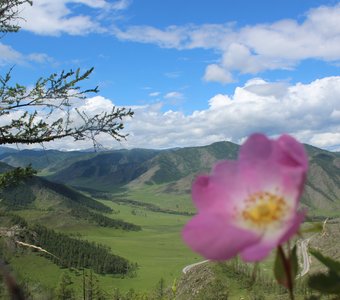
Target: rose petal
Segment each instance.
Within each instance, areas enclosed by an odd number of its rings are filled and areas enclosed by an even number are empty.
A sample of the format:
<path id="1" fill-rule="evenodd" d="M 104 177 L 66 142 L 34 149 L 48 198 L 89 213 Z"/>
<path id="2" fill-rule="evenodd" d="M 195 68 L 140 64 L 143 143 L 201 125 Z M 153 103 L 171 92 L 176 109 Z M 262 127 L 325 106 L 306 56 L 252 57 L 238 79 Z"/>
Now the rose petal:
<path id="1" fill-rule="evenodd" d="M 281 135 L 276 142 L 277 147 L 276 150 L 277 160 L 283 165 L 287 166 L 298 167 L 298 166 L 302 167 L 304 171 L 307 171 L 308 165 L 308 157 L 304 148 L 302 144 L 297 141 L 292 137 L 288 135 Z"/>
<path id="2" fill-rule="evenodd" d="M 221 181 L 223 183 L 227 183 L 233 180 L 238 173 L 238 162 L 236 161 L 224 160 L 226 161 L 221 161 L 217 163 L 214 167 L 211 175 L 214 179 L 215 180 Z"/>
<path id="3" fill-rule="evenodd" d="M 194 251 L 199 253 L 207 259 L 220 260 L 225 260 L 234 256 L 244 248 L 258 242 L 260 236 L 252 232 L 236 227 L 230 223 L 227 217 L 221 214 L 204 213 L 206 214 L 199 214 L 186 224 L 183 230 L 182 235 L 184 240 Z"/>
<path id="4" fill-rule="evenodd" d="M 221 161 L 215 165 L 211 176 L 206 175 L 202 175 L 196 178 L 192 186 L 192 198 L 195 205 L 199 211 L 206 209 L 209 210 L 216 205 L 220 205 L 220 209 L 224 209 L 227 211 L 231 204 L 230 194 L 232 193 L 234 189 L 237 185 L 235 178 L 237 178 L 237 163 L 234 161 Z"/>
<path id="5" fill-rule="evenodd" d="M 303 192 L 304 185 L 306 173 L 300 168 L 299 167 L 297 168 L 292 168 L 288 169 L 286 168 L 282 168 L 278 173 L 281 178 L 279 183 L 280 189 L 283 195 L 285 195 L 287 199 L 293 200 L 292 204 L 295 210 L 297 208 L 298 204 L 298 203 Z"/>
<path id="6" fill-rule="evenodd" d="M 262 163 L 268 159 L 272 154 L 273 148 L 272 141 L 268 139 L 265 135 L 258 133 L 251 135 L 241 147 L 239 154 L 239 161 L 245 161 L 252 164 Z"/>
<path id="7" fill-rule="evenodd" d="M 273 248 L 276 248 L 277 244 L 275 240 L 270 240 L 266 243 L 262 242 L 250 247 L 245 248 L 240 254 L 241 259 L 247 262 L 251 262 L 258 261 L 262 260 L 268 256 Z"/>
<path id="8" fill-rule="evenodd" d="M 289 240 L 298 230 L 306 215 L 306 211 L 305 210 L 303 211 L 298 211 L 292 220 L 287 225 L 287 229 L 286 231 L 280 239 L 279 243 L 282 244 Z"/>

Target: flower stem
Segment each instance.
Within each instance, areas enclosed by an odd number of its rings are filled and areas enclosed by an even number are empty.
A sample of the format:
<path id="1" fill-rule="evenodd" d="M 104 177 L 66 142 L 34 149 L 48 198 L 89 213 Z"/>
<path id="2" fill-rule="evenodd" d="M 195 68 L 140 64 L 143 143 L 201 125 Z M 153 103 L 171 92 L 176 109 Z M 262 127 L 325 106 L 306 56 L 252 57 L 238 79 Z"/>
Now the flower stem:
<path id="1" fill-rule="evenodd" d="M 255 283 L 258 270 L 258 267 L 259 263 L 257 262 L 255 262 L 254 267 L 252 273 L 252 280 L 253 284 Z"/>
<path id="2" fill-rule="evenodd" d="M 281 245 L 279 245 L 278 248 L 279 254 L 281 257 L 284 267 L 287 278 L 287 287 L 289 291 L 290 299 L 293 300 L 294 300 L 293 287 L 293 280 L 292 276 L 291 267 L 290 261 L 286 258 L 285 254 Z"/>

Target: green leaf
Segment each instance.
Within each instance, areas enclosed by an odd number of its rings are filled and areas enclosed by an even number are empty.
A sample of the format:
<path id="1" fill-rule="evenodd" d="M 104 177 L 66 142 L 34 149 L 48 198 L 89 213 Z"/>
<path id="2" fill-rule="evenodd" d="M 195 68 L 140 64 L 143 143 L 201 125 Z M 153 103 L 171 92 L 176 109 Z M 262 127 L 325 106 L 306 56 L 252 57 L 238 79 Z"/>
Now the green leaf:
<path id="1" fill-rule="evenodd" d="M 291 251 L 289 259 L 290 264 L 291 268 L 292 279 L 295 279 L 298 273 L 299 269 L 297 253 L 297 245 L 294 245 L 293 249 Z"/>
<path id="2" fill-rule="evenodd" d="M 283 258 L 280 254 L 279 251 L 279 249 L 277 249 L 274 263 L 274 276 L 278 283 L 288 288 L 288 281 L 285 270 Z"/>
<path id="3" fill-rule="evenodd" d="M 177 288 L 177 282 L 176 277 L 173 282 L 173 284 L 171 288 L 174 296 L 175 294 L 176 296 Z"/>
<path id="4" fill-rule="evenodd" d="M 340 262 L 333 259 L 322 254 L 317 250 L 313 248 L 310 248 L 309 251 L 312 255 L 328 268 L 330 270 L 336 273 L 340 273 Z"/>
<path id="5" fill-rule="evenodd" d="M 308 282 L 309 287 L 323 293 L 328 294 L 339 294 L 340 296 L 340 277 L 337 273 L 333 272 L 329 272 L 328 274 L 321 273 L 315 274 L 310 276 Z"/>
<path id="6" fill-rule="evenodd" d="M 278 283 L 284 286 L 289 289 L 289 280 L 287 272 L 290 272 L 291 284 L 291 288 L 293 288 L 294 280 L 297 276 L 299 267 L 298 263 L 297 250 L 297 245 L 293 245 L 295 246 L 289 251 L 287 258 L 285 258 L 284 257 L 283 249 L 281 253 L 280 252 L 279 248 L 277 249 L 276 254 L 274 265 L 274 275 Z M 286 267 L 285 264 L 284 259 L 288 260 L 287 261 L 286 263 L 287 265 Z M 286 270 L 286 268 L 288 269 L 290 270 Z"/>

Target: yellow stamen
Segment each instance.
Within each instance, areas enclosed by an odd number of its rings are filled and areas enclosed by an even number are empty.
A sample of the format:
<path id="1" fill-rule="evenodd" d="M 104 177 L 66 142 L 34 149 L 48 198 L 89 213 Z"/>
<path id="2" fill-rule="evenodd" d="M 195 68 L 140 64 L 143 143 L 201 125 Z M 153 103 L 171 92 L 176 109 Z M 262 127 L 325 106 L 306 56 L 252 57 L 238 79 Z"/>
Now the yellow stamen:
<path id="1" fill-rule="evenodd" d="M 254 225 L 262 227 L 262 226 L 266 226 L 274 222 L 282 219 L 286 213 L 288 208 L 286 201 L 283 197 L 269 192 L 258 192 L 251 195 L 245 200 L 246 204 L 244 209 L 241 214 L 244 220 L 249 222 Z"/>

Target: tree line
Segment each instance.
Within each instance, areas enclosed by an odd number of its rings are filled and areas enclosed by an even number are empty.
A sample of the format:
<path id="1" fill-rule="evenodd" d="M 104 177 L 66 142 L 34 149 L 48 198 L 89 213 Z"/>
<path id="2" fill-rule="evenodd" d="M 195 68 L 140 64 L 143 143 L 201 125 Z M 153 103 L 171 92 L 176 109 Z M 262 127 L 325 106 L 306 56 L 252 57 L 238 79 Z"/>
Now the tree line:
<path id="1" fill-rule="evenodd" d="M 126 275 L 136 270 L 137 266 L 126 259 L 110 252 L 110 248 L 96 243 L 69 237 L 65 234 L 59 233 L 40 225 L 36 225 L 30 228 L 34 234 L 28 242 L 40 247 L 49 253 L 40 252 L 47 258 L 51 260 L 58 265 L 64 267 L 81 269 L 86 268 L 90 269 L 99 274 L 117 274 Z"/>

